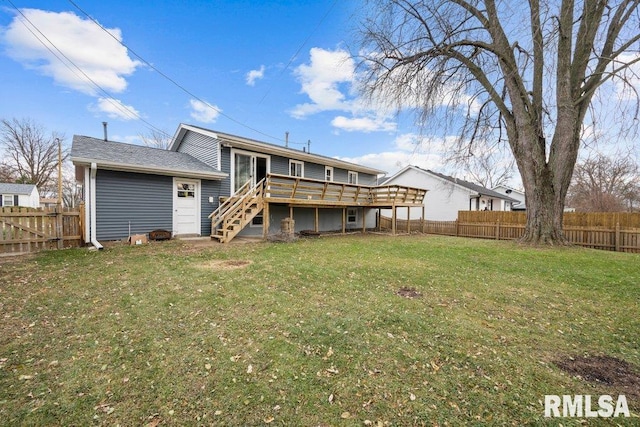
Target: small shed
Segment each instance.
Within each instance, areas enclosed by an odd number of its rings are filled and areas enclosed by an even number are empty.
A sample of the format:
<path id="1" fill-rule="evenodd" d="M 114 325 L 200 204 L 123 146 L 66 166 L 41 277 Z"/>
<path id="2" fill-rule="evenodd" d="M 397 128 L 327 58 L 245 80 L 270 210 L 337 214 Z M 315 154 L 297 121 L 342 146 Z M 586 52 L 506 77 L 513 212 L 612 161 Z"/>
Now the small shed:
<path id="1" fill-rule="evenodd" d="M 40 207 L 40 196 L 36 185 L 30 184 L 0 183 L 0 207 L 29 207 L 36 208 Z"/>

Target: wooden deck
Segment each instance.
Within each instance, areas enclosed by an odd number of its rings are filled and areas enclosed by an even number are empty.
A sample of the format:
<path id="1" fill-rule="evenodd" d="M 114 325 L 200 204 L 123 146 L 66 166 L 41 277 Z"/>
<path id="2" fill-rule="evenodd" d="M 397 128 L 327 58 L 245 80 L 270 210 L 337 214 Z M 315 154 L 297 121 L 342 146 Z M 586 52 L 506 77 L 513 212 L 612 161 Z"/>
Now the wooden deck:
<path id="1" fill-rule="evenodd" d="M 265 182 L 264 199 L 266 203 L 288 204 L 294 206 L 322 207 L 326 208 L 337 207 L 352 207 L 356 206 L 376 208 L 409 207 L 422 205 L 427 190 L 416 188 L 396 185 L 370 186 L 333 182 L 273 174 L 269 174 Z"/>

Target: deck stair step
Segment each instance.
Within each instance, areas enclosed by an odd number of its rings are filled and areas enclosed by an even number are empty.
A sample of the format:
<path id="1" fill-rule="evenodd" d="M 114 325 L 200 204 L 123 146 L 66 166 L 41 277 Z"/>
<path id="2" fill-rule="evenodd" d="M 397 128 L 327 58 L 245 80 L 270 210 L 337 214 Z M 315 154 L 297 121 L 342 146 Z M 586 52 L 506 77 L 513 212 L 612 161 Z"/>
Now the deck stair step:
<path id="1" fill-rule="evenodd" d="M 264 202 L 263 198 L 265 183 L 264 179 L 251 188 L 249 181 L 232 196 L 225 200 L 209 217 L 212 221 L 212 233 L 211 238 L 217 239 L 222 243 L 228 243 L 258 215 L 264 208 Z"/>

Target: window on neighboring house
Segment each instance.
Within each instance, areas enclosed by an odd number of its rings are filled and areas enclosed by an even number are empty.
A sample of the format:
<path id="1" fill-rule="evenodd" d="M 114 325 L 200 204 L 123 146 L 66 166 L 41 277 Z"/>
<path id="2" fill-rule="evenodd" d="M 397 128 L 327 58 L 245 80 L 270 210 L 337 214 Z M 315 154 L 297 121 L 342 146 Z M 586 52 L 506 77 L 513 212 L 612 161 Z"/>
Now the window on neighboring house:
<path id="1" fill-rule="evenodd" d="M 2 206 L 7 207 L 11 207 L 17 205 L 17 203 L 14 199 L 14 195 L 6 195 L 6 194 L 2 196 Z M 15 199 L 18 199 L 17 198 L 17 196 L 15 196 Z"/>
<path id="2" fill-rule="evenodd" d="M 347 211 L 347 224 L 355 224 L 357 221 L 357 208 L 348 208 Z"/>
<path id="3" fill-rule="evenodd" d="M 325 166 L 325 181 L 332 182 L 333 182 L 333 167 L 327 166 Z"/>
<path id="4" fill-rule="evenodd" d="M 294 160 L 290 160 L 289 163 L 290 172 L 290 176 L 299 177 L 303 177 L 304 175 L 304 163 L 299 161 Z"/>
<path id="5" fill-rule="evenodd" d="M 348 172 L 348 184 L 358 184 L 358 174 L 357 172 L 349 171 Z"/>

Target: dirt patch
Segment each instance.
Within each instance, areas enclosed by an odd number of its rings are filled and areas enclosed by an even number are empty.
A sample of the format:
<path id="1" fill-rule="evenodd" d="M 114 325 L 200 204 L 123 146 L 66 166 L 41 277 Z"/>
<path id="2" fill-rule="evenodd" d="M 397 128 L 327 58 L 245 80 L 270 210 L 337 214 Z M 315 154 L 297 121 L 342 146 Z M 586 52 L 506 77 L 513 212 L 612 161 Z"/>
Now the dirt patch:
<path id="1" fill-rule="evenodd" d="M 251 261 L 243 260 L 235 260 L 211 260 L 198 265 L 199 268 L 217 270 L 229 270 L 238 269 L 246 267 L 251 264 Z"/>
<path id="2" fill-rule="evenodd" d="M 634 366 L 623 360 L 609 356 L 579 356 L 575 357 L 569 357 L 553 362 L 562 370 L 572 375 L 590 382 L 604 385 L 610 390 L 611 394 L 625 395 L 630 405 L 638 406 L 640 399 L 640 374 L 638 369 Z"/>
<path id="3" fill-rule="evenodd" d="M 414 288 L 402 287 L 395 293 L 400 296 L 411 299 L 416 298 L 421 298 L 422 296 L 423 295 Z"/>

